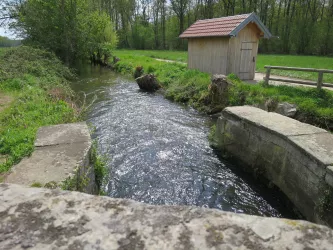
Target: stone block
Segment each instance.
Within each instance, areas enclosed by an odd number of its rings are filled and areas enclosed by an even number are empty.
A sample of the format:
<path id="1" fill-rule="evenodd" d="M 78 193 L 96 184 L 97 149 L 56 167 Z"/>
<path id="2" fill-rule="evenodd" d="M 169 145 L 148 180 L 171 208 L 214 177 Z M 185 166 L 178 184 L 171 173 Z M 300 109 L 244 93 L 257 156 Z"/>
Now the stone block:
<path id="1" fill-rule="evenodd" d="M 59 183 L 63 181 L 68 177 L 73 175 L 76 169 L 81 166 L 89 166 L 89 151 L 91 146 L 91 142 L 84 142 L 82 143 L 66 144 L 51 146 L 37 148 L 29 158 L 25 158 L 18 164 L 13 167 L 9 175 L 6 179 L 6 182 L 30 186 L 31 184 L 36 183 L 47 184 L 45 183 L 54 182 Z"/>
<path id="2" fill-rule="evenodd" d="M 284 219 L 252 216 L 196 207 L 174 206 L 155 206 L 127 200 L 93 196 L 76 192 L 70 192 L 33 188 L 26 188 L 11 184 L 0 184 L 0 249 L 16 249 L 29 248 L 38 250 L 59 249 L 187 249 L 246 249 L 250 250 L 265 249 L 279 250 L 284 249 L 333 249 L 333 232 L 330 228 L 303 221 L 296 221 Z"/>
<path id="3" fill-rule="evenodd" d="M 69 177 L 77 179 L 80 184 L 82 191 L 92 193 L 96 193 L 94 170 L 90 163 L 90 150 L 92 144 L 88 127 L 85 122 L 81 123 L 67 124 L 43 127 L 38 130 L 35 144 L 36 148 L 30 157 L 24 159 L 18 164 L 14 166 L 8 176 L 6 177 L 5 182 L 19 184 L 29 186 L 36 184 L 44 185 L 48 183 L 53 183 L 60 184 Z M 83 186 L 80 180 L 85 181 Z"/>
<path id="4" fill-rule="evenodd" d="M 307 134 L 322 133 L 327 133 L 327 131 L 323 129 L 312 126 L 308 124 L 302 123 L 298 121 L 273 112 L 267 112 L 258 108 L 253 107 L 249 106 L 243 106 L 239 107 L 229 107 L 224 110 L 222 114 L 226 114 L 237 117 L 240 119 L 244 120 L 264 129 L 277 133 L 282 136 L 301 135 Z"/>
<path id="5" fill-rule="evenodd" d="M 239 161 L 246 163 L 247 167 L 243 167 L 255 173 L 259 171 L 270 181 L 274 183 L 291 201 L 307 219 L 321 223 L 323 223 L 319 218 L 316 211 L 316 207 L 323 195 L 320 190 L 324 177 L 328 184 L 333 185 L 333 168 L 328 166 L 332 166 L 333 162 L 333 135 L 322 129 L 306 124 L 294 120 L 275 113 L 270 113 L 254 107 L 243 106 L 241 107 L 228 107 L 222 113 L 223 126 L 217 128 L 217 133 L 221 133 L 224 141 L 224 149 Z M 329 215 L 324 223 L 328 223 L 333 222 L 333 215 Z M 221 127 L 224 131 L 218 131 Z"/>
<path id="6" fill-rule="evenodd" d="M 289 139 L 294 143 L 299 146 L 299 148 L 303 149 L 306 153 L 326 166 L 331 165 L 333 164 L 333 134 L 329 133 L 321 133 L 319 134 L 302 135 L 294 136 L 290 136 Z"/>
<path id="7" fill-rule="evenodd" d="M 64 144 L 79 143 L 84 142 L 91 141 L 89 130 L 85 121 L 80 123 L 62 124 L 58 125 L 42 127 L 38 130 L 36 139 L 35 143 L 35 147 L 40 147 L 54 145 Z"/>

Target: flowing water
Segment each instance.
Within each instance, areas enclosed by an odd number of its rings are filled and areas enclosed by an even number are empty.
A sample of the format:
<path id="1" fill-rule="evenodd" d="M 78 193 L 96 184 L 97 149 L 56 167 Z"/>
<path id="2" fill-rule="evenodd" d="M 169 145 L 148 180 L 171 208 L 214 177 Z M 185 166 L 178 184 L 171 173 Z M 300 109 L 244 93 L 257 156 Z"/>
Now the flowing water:
<path id="1" fill-rule="evenodd" d="M 97 139 L 99 147 L 99 152 L 107 157 L 110 174 L 106 188 L 106 192 L 110 197 L 119 198 L 126 198 L 151 204 L 184 205 L 191 205 L 214 208 L 233 212 L 276 217 L 294 217 L 279 201 L 278 198 L 247 176 L 238 171 L 237 167 L 220 158 L 217 153 L 210 147 L 208 139 L 209 129 L 212 124 L 212 119 L 193 110 L 167 100 L 162 95 L 142 92 L 133 80 L 104 69 L 87 66 L 80 73 L 79 80 L 72 84 L 72 88 L 77 92 L 85 92 L 88 101 L 97 98 L 88 113 L 87 121 L 96 128 L 93 137 Z"/>

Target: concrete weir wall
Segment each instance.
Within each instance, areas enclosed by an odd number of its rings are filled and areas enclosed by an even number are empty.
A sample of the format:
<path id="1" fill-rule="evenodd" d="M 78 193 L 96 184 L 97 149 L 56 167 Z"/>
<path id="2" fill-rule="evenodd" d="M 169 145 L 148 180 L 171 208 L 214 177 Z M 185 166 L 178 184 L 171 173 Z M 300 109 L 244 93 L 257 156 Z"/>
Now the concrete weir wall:
<path id="1" fill-rule="evenodd" d="M 94 196 L 76 192 L 68 192 L 36 188 L 25 188 L 21 186 L 10 184 L 0 184 L 0 249 L 34 249 L 38 250 L 59 249 L 99 249 L 103 250 L 114 249 L 189 249 L 244 249 L 258 250 L 263 249 L 280 250 L 287 249 L 298 250 L 309 249 L 324 250 L 333 249 L 333 231 L 327 227 L 303 221 L 296 221 L 274 218 L 269 218 L 229 213 L 213 209 L 186 206 L 154 206 L 128 200 Z"/>
<path id="2" fill-rule="evenodd" d="M 80 123 L 65 124 L 43 127 L 38 130 L 35 143 L 35 150 L 31 156 L 24 159 L 18 164 L 12 168 L 10 174 L 6 177 L 5 182 L 30 186 L 38 183 L 39 185 L 51 187 L 55 185 L 61 185 L 66 179 L 71 178 L 75 189 L 79 189 L 84 192 L 94 194 L 96 190 L 94 169 L 90 161 L 90 151 L 92 143 L 88 127 L 84 121 Z"/>
<path id="3" fill-rule="evenodd" d="M 246 170 L 253 173 L 264 177 L 279 188 L 308 220 L 333 226 L 333 135 L 325 130 L 315 127 L 275 113 L 270 113 L 254 107 L 244 106 L 240 107 L 230 107 L 225 109 L 217 122 L 216 137 L 219 146 L 223 151 L 244 163 Z"/>

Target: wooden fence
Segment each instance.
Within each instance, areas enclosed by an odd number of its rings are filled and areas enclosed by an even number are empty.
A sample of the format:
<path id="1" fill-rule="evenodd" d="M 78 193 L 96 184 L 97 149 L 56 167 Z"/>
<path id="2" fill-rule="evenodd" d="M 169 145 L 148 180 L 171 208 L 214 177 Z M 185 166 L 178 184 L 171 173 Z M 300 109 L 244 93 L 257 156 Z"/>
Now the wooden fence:
<path id="1" fill-rule="evenodd" d="M 266 76 L 264 79 L 265 84 L 268 85 L 268 84 L 270 80 L 275 81 L 293 83 L 302 84 L 306 85 L 317 86 L 318 89 L 321 89 L 323 87 L 332 87 L 333 89 L 333 84 L 325 83 L 323 83 L 323 74 L 326 73 L 333 73 L 333 70 L 322 69 L 306 68 L 287 67 L 277 66 L 265 66 L 266 72 Z M 312 81 L 298 80 L 294 79 L 278 78 L 270 77 L 271 71 L 273 69 L 293 71 L 311 72 L 318 73 L 318 78 L 317 82 Z"/>

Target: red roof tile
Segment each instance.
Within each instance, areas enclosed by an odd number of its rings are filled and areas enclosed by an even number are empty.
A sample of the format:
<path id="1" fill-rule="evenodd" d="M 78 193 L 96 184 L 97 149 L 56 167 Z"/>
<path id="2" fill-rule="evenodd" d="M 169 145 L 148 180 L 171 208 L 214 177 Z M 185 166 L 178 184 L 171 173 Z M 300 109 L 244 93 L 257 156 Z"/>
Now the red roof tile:
<path id="1" fill-rule="evenodd" d="M 185 32 L 180 35 L 180 38 L 204 37 L 221 36 L 229 36 L 232 31 L 234 30 L 244 21 L 252 14 L 242 14 L 244 15 L 240 15 L 218 18 L 202 20 L 199 20 L 189 27 Z"/>

